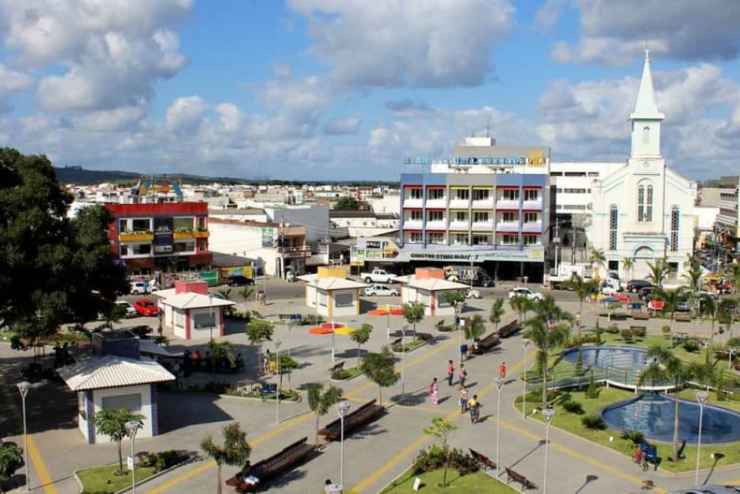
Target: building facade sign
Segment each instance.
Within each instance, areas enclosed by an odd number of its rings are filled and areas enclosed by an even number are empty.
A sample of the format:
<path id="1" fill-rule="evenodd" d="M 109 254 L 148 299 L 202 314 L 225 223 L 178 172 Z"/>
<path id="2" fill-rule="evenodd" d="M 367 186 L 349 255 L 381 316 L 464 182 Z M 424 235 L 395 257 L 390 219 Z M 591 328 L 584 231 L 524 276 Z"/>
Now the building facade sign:
<path id="1" fill-rule="evenodd" d="M 497 250 L 475 251 L 445 250 L 430 250 L 422 251 L 401 249 L 393 256 L 388 256 L 383 250 L 373 249 L 353 248 L 351 252 L 351 265 L 360 266 L 367 262 L 400 262 L 423 261 L 456 262 L 470 262 L 479 263 L 487 261 L 518 262 L 544 262 L 544 248 L 538 247 L 516 250 Z"/>

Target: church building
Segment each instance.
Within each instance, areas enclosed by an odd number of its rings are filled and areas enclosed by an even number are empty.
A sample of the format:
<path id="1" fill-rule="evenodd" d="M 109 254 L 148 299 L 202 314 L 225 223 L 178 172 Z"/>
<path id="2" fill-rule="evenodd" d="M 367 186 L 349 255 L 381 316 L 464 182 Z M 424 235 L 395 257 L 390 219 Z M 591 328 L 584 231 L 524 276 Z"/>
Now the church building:
<path id="1" fill-rule="evenodd" d="M 656 101 L 651 72 L 649 53 L 646 51 L 642 76 L 634 112 L 630 115 L 631 129 L 631 152 L 627 163 L 593 180 L 591 188 L 592 200 L 591 225 L 586 229 L 591 246 L 604 252 L 607 262 L 604 268 L 618 272 L 622 280 L 644 278 L 650 273 L 648 264 L 664 258 L 673 272 L 668 278 L 681 276 L 688 268 L 688 255 L 692 254 L 696 219 L 694 209 L 697 197 L 697 184 L 668 168 L 661 152 L 661 125 L 665 115 L 659 111 Z M 625 259 L 631 259 L 634 266 L 625 270 Z"/>

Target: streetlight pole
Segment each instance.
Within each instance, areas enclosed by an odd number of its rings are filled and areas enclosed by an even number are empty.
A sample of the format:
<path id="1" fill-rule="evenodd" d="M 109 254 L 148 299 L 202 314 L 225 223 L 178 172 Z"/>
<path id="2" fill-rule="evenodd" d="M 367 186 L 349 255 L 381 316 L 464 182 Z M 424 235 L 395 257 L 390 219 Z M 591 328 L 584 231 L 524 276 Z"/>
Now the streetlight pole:
<path id="1" fill-rule="evenodd" d="M 31 387 L 31 383 L 27 381 L 23 381 L 16 384 L 22 399 L 23 430 L 24 438 L 24 456 L 25 478 L 25 488 L 26 492 L 30 492 L 30 474 L 28 456 L 28 441 L 27 428 L 26 405 L 26 398 Z"/>
<path id="2" fill-rule="evenodd" d="M 525 365 L 523 373 L 523 387 L 522 400 L 523 404 L 522 411 L 522 417 L 526 420 L 526 406 L 527 384 L 527 371 Z M 531 340 L 525 339 L 523 342 L 523 350 L 524 358 L 526 359 L 528 348 Z"/>
<path id="3" fill-rule="evenodd" d="M 128 421 L 125 425 L 127 431 L 130 438 L 130 445 L 131 467 L 131 476 L 132 486 L 131 490 L 132 494 L 136 494 L 135 462 L 135 437 L 140 427 L 140 423 L 136 421 L 132 420 L 133 421 Z"/>
<path id="4" fill-rule="evenodd" d="M 344 419 L 351 406 L 350 402 L 346 400 L 342 400 L 337 405 L 337 410 L 340 420 L 340 469 L 339 473 L 340 485 L 340 492 L 343 492 L 344 482 L 343 480 L 344 466 Z"/>
<path id="5" fill-rule="evenodd" d="M 405 394 L 405 375 L 404 371 L 405 351 L 405 333 L 406 325 L 404 324 L 401 329 L 402 334 L 401 339 L 401 362 L 400 366 L 401 382 L 401 398 L 403 401 Z"/>
<path id="6" fill-rule="evenodd" d="M 700 465 L 701 443 L 702 435 L 703 417 L 703 413 L 704 405 L 708 397 L 708 391 L 697 391 L 696 396 L 700 408 L 699 421 L 698 439 L 697 446 L 697 454 L 695 472 L 695 484 L 698 485 L 699 483 L 699 469 Z"/>
<path id="7" fill-rule="evenodd" d="M 549 434 L 551 421 L 555 413 L 554 409 L 550 408 L 546 408 L 542 413 L 545 421 L 545 451 L 544 470 L 544 474 L 543 487 L 542 494 L 547 494 L 547 478 L 548 474 L 549 454 Z"/>
<path id="8" fill-rule="evenodd" d="M 458 349 L 460 356 L 460 365 L 464 364 L 463 363 L 463 354 L 461 350 L 463 342 L 463 337 L 465 321 L 460 317 L 461 315 L 464 302 L 457 302 L 454 307 L 456 318 L 458 325 L 457 332 L 458 330 Z"/>
<path id="9" fill-rule="evenodd" d="M 275 340 L 276 366 L 277 374 L 276 397 L 276 424 L 280 424 L 280 399 L 281 385 L 280 387 L 281 379 L 281 373 L 280 356 L 279 351 L 281 344 L 280 340 Z"/>
<path id="10" fill-rule="evenodd" d="M 502 471 L 501 452 L 501 439 L 500 435 L 501 413 L 501 396 L 502 392 L 503 380 L 501 376 L 498 376 L 495 381 L 497 392 L 496 433 L 496 454 L 497 472 L 497 476 L 500 476 Z"/>

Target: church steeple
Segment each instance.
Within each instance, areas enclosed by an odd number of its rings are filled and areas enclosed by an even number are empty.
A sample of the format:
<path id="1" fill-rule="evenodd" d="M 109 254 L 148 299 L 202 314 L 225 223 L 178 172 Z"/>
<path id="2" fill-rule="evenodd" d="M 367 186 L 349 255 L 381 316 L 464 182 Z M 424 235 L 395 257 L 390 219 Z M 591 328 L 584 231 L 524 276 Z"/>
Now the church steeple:
<path id="1" fill-rule="evenodd" d="M 664 119 L 664 114 L 658 111 L 655 96 L 651 71 L 649 52 L 646 48 L 641 81 L 634 111 L 630 117 L 632 120 L 639 119 L 660 120 Z"/>
<path id="2" fill-rule="evenodd" d="M 639 159 L 646 158 L 659 158 L 661 154 L 660 149 L 660 141 L 661 121 L 666 117 L 658 109 L 656 102 L 651 71 L 649 51 L 645 49 L 645 57 L 641 81 L 634 110 L 630 117 L 632 123 L 631 136 L 631 157 Z"/>

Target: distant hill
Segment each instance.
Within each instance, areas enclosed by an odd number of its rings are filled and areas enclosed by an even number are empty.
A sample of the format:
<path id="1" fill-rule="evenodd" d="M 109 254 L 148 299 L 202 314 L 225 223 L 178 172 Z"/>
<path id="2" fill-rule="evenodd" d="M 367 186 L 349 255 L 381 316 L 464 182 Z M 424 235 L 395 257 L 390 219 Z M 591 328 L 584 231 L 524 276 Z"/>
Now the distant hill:
<path id="1" fill-rule="evenodd" d="M 179 181 L 184 184 L 208 184 L 216 182 L 224 184 L 304 184 L 323 184 L 332 182 L 350 185 L 363 186 L 388 185 L 398 185 L 398 181 L 370 181 L 366 180 L 346 181 L 311 181 L 268 179 L 264 178 L 254 179 L 245 179 L 229 177 L 213 177 L 185 174 L 156 174 L 157 178 L 166 178 Z M 63 184 L 92 185 L 106 182 L 111 183 L 128 183 L 135 182 L 141 177 L 150 175 L 137 172 L 131 172 L 116 170 L 93 170 L 85 169 L 79 166 L 54 167 L 59 182 Z"/>

